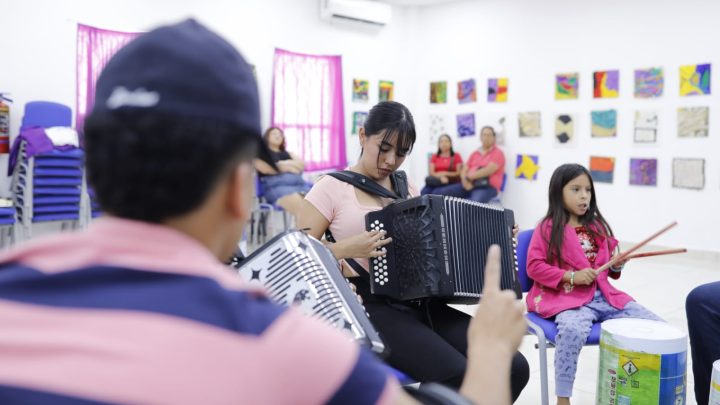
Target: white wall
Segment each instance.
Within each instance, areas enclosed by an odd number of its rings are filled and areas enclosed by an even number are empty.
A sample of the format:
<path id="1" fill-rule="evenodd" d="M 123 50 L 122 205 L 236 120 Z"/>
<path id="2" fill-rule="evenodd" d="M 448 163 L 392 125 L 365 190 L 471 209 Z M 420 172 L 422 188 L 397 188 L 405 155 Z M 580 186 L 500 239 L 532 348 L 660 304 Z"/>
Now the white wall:
<path id="1" fill-rule="evenodd" d="M 719 15 L 720 3 L 707 0 L 608 0 L 599 3 L 582 0 L 483 0 L 458 2 L 423 8 L 394 8 L 393 23 L 376 33 L 331 26 L 319 20 L 318 0 L 219 0 L 202 2 L 186 0 L 69 1 L 29 0 L 4 3 L 3 35 L 0 39 L 0 90 L 13 92 L 12 134 L 17 134 L 23 103 L 32 100 L 52 100 L 75 106 L 75 24 L 79 22 L 110 29 L 138 31 L 189 16 L 197 17 L 234 43 L 257 68 L 264 125 L 268 125 L 273 49 L 277 47 L 300 52 L 343 55 L 346 133 L 352 129 L 352 111 L 368 110 L 377 100 L 377 81 L 383 79 L 395 81 L 395 99 L 408 105 L 415 115 L 419 139 L 405 167 L 418 184 L 426 174 L 426 154 L 435 148 L 427 143 L 428 114 L 443 113 L 452 129 L 456 112 L 476 111 L 478 127 L 498 115 L 507 115 L 506 171 L 513 172 L 516 153 L 539 154 L 542 168 L 537 182 L 509 179 L 503 202 L 515 210 L 522 228 L 532 227 L 546 210 L 547 186 L 552 170 L 564 161 L 588 164 L 589 155 L 616 156 L 615 184 L 596 184 L 601 208 L 621 240 L 636 241 L 673 219 L 681 225 L 657 243 L 720 252 L 720 246 L 708 231 L 719 228 L 720 163 L 715 155 L 719 144 L 717 95 L 678 98 L 678 65 L 711 62 L 718 68 L 720 50 L 711 40 L 720 36 L 720 27 L 704 16 Z M 709 139 L 676 139 L 676 107 L 709 104 L 712 113 Z M 673 157 L 701 157 L 706 159 L 706 187 L 701 192 L 671 188 L 671 161 Z M 652 66 L 665 67 L 666 95 L 653 101 L 632 98 L 633 69 Z M 660 131 L 656 145 L 637 145 L 632 142 L 633 110 L 643 108 L 660 110 Z M 628 186 L 629 157 L 655 157 L 659 159 L 658 186 L 654 188 Z M 615 68 L 621 70 L 620 99 L 592 100 L 591 71 Z M 611 107 L 619 110 L 618 138 L 614 139 L 590 139 L 590 111 Z M 559 113 L 575 114 L 577 146 L 569 150 L 552 146 L 554 116 Z M 579 101 L 554 101 L 554 74 L 578 70 L 581 76 Z M 517 112 L 539 110 L 543 113 L 543 136 L 538 139 L 518 139 Z M 509 102 L 489 105 L 485 100 L 486 82 L 489 77 L 510 77 Z M 455 95 L 456 81 L 474 77 L 478 83 L 479 103 L 458 105 Z M 448 105 L 429 105 L 429 81 L 448 80 Z M 351 79 L 370 79 L 370 103 L 351 103 Z M 466 158 L 479 141 L 465 138 L 456 144 Z M 348 136 L 348 158 L 354 161 L 359 151 L 356 137 Z M 712 86 L 715 94 L 720 90 L 715 73 Z"/>
<path id="2" fill-rule="evenodd" d="M 258 77 L 264 126 L 269 124 L 274 47 L 305 53 L 343 55 L 343 72 L 347 133 L 352 129 L 352 111 L 367 111 L 378 99 L 378 79 L 395 80 L 395 96 L 400 99 L 406 98 L 410 83 L 404 75 L 405 63 L 409 55 L 405 48 L 393 46 L 406 34 L 405 10 L 395 8 L 392 25 L 378 31 L 337 27 L 319 19 L 319 0 L 210 0 L 206 1 L 138 0 L 109 1 L 73 0 L 60 2 L 51 0 L 25 0 L 4 3 L 2 28 L 5 33 L 0 40 L 0 90 L 11 92 L 15 102 L 12 106 L 11 134 L 16 136 L 22 115 L 22 106 L 29 100 L 47 100 L 63 103 L 75 108 L 75 27 L 78 22 L 103 28 L 125 31 L 145 31 L 159 24 L 173 22 L 191 16 L 206 24 L 238 47 L 249 62 L 256 65 Z M 351 104 L 351 80 L 355 77 L 371 80 L 369 104 Z M 355 159 L 359 152 L 357 137 L 348 138 L 348 159 Z M 5 167 L 7 159 L 3 155 L 0 159 L 0 167 Z M 7 196 L 7 183 L 1 188 Z"/>
<path id="3" fill-rule="evenodd" d="M 720 155 L 720 109 L 718 105 L 720 50 L 713 39 L 720 37 L 720 26 L 702 16 L 720 15 L 720 3 L 707 0 L 664 1 L 660 0 L 608 0 L 601 2 L 558 0 L 483 0 L 460 2 L 420 9 L 415 17 L 413 36 L 422 47 L 414 56 L 418 68 L 417 91 L 413 108 L 420 134 L 427 139 L 428 114 L 445 113 L 453 131 L 456 112 L 475 111 L 478 128 L 496 114 L 506 114 L 508 120 L 505 150 L 509 180 L 502 202 L 515 211 L 522 228 L 533 227 L 547 210 L 547 188 L 552 171 L 561 163 L 574 162 L 588 166 L 590 155 L 617 157 L 614 184 L 596 184 L 599 206 L 620 239 L 636 242 L 675 219 L 680 225 L 656 243 L 719 252 L 720 244 L 712 234 L 720 227 Z M 710 136 L 706 139 L 678 139 L 676 133 L 676 107 L 694 105 L 710 106 Z M 679 97 L 679 65 L 713 62 L 712 96 Z M 706 185 L 704 190 L 696 191 L 672 188 L 672 157 L 706 158 Z M 660 99 L 642 100 L 633 98 L 634 69 L 661 66 L 665 72 L 665 93 Z M 634 109 L 658 109 L 660 116 L 658 144 L 642 145 L 633 143 Z M 653 157 L 658 159 L 658 187 L 629 186 L 629 157 Z M 618 109 L 618 137 L 613 139 L 591 139 L 590 134 L 590 111 L 608 108 Z M 620 69 L 620 99 L 592 99 L 592 71 Z M 558 113 L 573 113 L 577 121 L 575 131 L 577 144 L 573 149 L 553 146 L 554 120 Z M 580 96 L 578 100 L 554 100 L 554 74 L 575 71 L 580 72 Z M 540 171 L 537 182 L 513 179 L 517 153 L 539 154 Z M 517 112 L 542 111 L 542 138 L 518 138 Z M 509 101 L 505 103 L 486 102 L 487 79 L 491 77 L 509 77 Z M 455 94 L 457 81 L 474 77 L 478 83 L 478 103 L 459 105 Z M 425 155 L 433 148 L 420 138 L 411 164 L 415 179 L 420 182 L 425 174 Z M 448 105 L 429 105 L 429 81 L 448 80 Z M 455 139 L 465 158 L 480 144 L 478 138 Z"/>

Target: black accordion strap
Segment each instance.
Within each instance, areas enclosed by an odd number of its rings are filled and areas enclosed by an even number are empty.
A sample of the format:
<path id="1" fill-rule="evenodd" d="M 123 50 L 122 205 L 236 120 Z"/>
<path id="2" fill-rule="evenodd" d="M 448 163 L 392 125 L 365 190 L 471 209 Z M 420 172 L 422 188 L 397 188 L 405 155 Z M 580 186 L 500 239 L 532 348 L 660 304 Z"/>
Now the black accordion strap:
<path id="1" fill-rule="evenodd" d="M 353 259 L 344 259 L 358 275 L 362 279 L 365 281 L 370 282 L 368 271 L 365 270 L 358 262 Z M 336 243 L 336 241 L 328 228 L 325 233 L 325 237 L 327 241 L 332 243 Z"/>
<path id="2" fill-rule="evenodd" d="M 404 171 L 395 171 L 391 176 L 391 182 L 396 192 L 389 191 L 370 178 L 361 174 L 347 170 L 328 173 L 328 175 L 342 181 L 350 184 L 357 188 L 376 196 L 393 199 L 403 199 L 408 197 L 409 191 L 407 177 Z"/>

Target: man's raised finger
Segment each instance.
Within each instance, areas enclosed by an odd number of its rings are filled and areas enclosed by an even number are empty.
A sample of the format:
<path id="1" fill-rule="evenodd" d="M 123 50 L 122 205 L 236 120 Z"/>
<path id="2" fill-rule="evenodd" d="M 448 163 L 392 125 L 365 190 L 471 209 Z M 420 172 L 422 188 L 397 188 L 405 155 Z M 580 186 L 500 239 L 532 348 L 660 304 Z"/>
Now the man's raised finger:
<path id="1" fill-rule="evenodd" d="M 495 291 L 499 290 L 501 277 L 500 276 L 500 247 L 497 245 L 492 245 L 488 251 L 487 259 L 485 267 L 485 275 L 484 280 L 483 293 L 491 291 Z"/>

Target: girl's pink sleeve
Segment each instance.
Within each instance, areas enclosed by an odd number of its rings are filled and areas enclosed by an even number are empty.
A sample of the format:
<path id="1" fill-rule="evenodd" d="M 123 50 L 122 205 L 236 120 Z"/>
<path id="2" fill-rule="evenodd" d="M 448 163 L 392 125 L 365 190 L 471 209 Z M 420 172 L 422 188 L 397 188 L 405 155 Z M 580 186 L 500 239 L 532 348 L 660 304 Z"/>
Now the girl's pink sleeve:
<path id="1" fill-rule="evenodd" d="M 528 276 L 538 283 L 548 288 L 555 289 L 560 289 L 565 270 L 550 264 L 547 262 L 548 244 L 544 239 L 549 240 L 549 230 L 541 223 L 534 231 L 529 247 L 527 261 L 527 270 Z M 546 239 L 542 234 L 543 230 L 546 230 Z"/>

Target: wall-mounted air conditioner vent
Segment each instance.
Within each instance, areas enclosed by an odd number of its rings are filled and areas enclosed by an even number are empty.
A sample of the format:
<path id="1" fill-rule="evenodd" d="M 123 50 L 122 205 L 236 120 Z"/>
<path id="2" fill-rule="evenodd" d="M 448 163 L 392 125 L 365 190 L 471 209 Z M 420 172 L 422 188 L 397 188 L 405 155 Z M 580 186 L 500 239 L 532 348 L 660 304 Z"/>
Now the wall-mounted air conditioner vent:
<path id="1" fill-rule="evenodd" d="M 390 22 L 392 17 L 392 6 L 375 1 L 365 0 L 320 0 L 321 6 L 321 19 L 328 21 L 348 22 L 379 27 L 384 26 Z"/>

